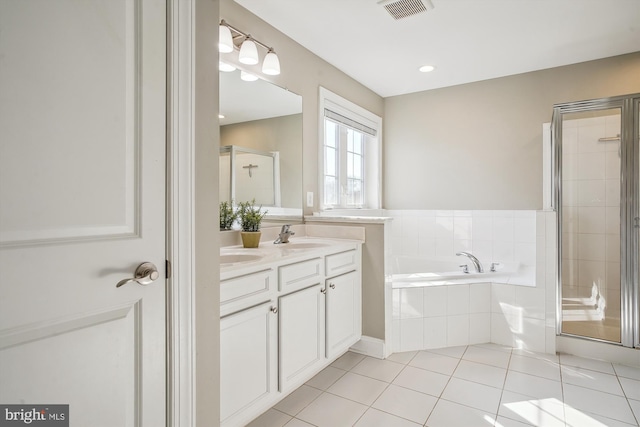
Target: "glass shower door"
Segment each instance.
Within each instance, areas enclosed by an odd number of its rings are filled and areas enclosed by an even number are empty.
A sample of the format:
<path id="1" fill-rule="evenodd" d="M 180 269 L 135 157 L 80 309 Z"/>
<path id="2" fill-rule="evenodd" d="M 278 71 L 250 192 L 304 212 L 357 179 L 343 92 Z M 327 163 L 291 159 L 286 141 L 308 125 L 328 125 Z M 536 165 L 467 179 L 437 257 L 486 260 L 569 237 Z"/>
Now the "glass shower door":
<path id="1" fill-rule="evenodd" d="M 561 333 L 618 343 L 621 343 L 621 246 L 620 242 L 621 194 L 621 108 L 608 108 L 563 114 L 562 121 L 560 152 L 561 164 L 560 174 L 561 186 L 559 213 L 561 217 Z"/>

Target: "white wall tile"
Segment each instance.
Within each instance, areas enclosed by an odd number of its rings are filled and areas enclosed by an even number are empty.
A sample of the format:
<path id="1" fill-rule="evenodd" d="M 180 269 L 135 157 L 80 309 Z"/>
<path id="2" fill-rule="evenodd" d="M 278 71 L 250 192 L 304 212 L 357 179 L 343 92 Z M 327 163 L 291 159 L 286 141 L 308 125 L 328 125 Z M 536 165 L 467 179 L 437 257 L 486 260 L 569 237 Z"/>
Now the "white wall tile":
<path id="1" fill-rule="evenodd" d="M 605 261 L 605 235 L 591 234 L 578 234 L 578 257 L 582 260 Z"/>
<path id="2" fill-rule="evenodd" d="M 577 212 L 578 216 L 578 233 L 604 233 L 606 228 L 606 209 L 603 205 L 602 207 L 579 207 Z M 567 232 L 571 231 L 563 228 L 563 231 Z"/>
<path id="3" fill-rule="evenodd" d="M 400 351 L 409 351 L 418 350 L 423 348 L 423 318 L 413 318 L 411 319 L 400 319 Z"/>
<path id="4" fill-rule="evenodd" d="M 424 288 L 424 317 L 426 318 L 431 317 L 446 316 L 447 312 L 447 286 L 432 286 Z"/>
<path id="5" fill-rule="evenodd" d="M 544 289 L 528 287 L 516 287 L 515 298 L 515 305 L 523 310 L 524 317 L 526 317 L 543 320 L 545 319 L 545 299 L 546 293 Z"/>
<path id="6" fill-rule="evenodd" d="M 601 152 L 587 152 L 577 154 L 578 164 L 578 179 L 582 180 L 589 179 L 605 179 L 605 160 L 606 156 Z"/>
<path id="7" fill-rule="evenodd" d="M 435 221 L 435 238 L 442 240 L 453 240 L 454 236 L 454 230 L 453 232 L 454 225 L 453 216 L 436 216 Z"/>
<path id="8" fill-rule="evenodd" d="M 617 234 L 606 234 L 606 249 L 605 258 L 607 262 L 620 262 L 620 236 Z"/>
<path id="9" fill-rule="evenodd" d="M 425 318 L 423 323 L 424 333 L 423 341 L 424 349 L 440 348 L 447 347 L 447 316 L 442 316 L 438 317 Z"/>
<path id="10" fill-rule="evenodd" d="M 446 302 L 447 308 L 447 316 L 456 315 L 469 314 L 469 297 L 470 293 L 469 288 L 470 285 L 451 285 L 447 286 L 447 298 Z"/>
<path id="11" fill-rule="evenodd" d="M 515 243 L 514 252 L 514 260 L 519 262 L 527 266 L 536 266 L 536 243 Z"/>
<path id="12" fill-rule="evenodd" d="M 605 207 L 605 233 L 610 234 L 620 234 L 620 209 L 618 205 L 613 207 Z"/>
<path id="13" fill-rule="evenodd" d="M 493 221 L 493 241 L 499 241 L 514 242 L 514 221 L 513 217 L 504 217 L 494 216 Z"/>
<path id="14" fill-rule="evenodd" d="M 536 221 L 535 217 L 518 217 L 514 219 L 514 241 L 519 242 L 536 243 Z"/>
<path id="15" fill-rule="evenodd" d="M 620 206 L 620 191 L 621 193 L 620 185 L 620 181 L 616 179 L 611 180 L 605 180 L 605 191 L 606 195 L 605 200 L 606 206 Z"/>
<path id="16" fill-rule="evenodd" d="M 578 206 L 605 206 L 606 195 L 605 190 L 605 182 L 601 180 L 585 180 L 583 181 L 578 181 L 577 183 L 578 191 L 577 189 Z"/>
<path id="17" fill-rule="evenodd" d="M 618 154 L 617 147 L 617 143 L 611 145 L 615 147 L 615 151 L 610 151 L 606 152 L 605 159 L 605 178 L 619 180 L 620 178 L 620 158 Z"/>
<path id="18" fill-rule="evenodd" d="M 424 310 L 423 306 L 424 302 L 423 292 L 423 288 L 407 288 L 401 289 L 400 296 L 400 305 L 401 319 L 416 318 L 422 318 Z"/>
<path id="19" fill-rule="evenodd" d="M 402 351 L 401 349 L 401 345 L 400 341 L 401 337 L 400 328 L 400 320 L 393 320 L 392 323 L 392 352 L 398 352 Z"/>
<path id="20" fill-rule="evenodd" d="M 544 352 L 546 347 L 545 330 L 545 324 L 544 320 L 528 318 L 524 318 L 522 323 L 523 327 L 522 331 L 516 338 L 516 347 L 525 349 L 536 352 Z"/>
<path id="21" fill-rule="evenodd" d="M 515 290 L 514 286 L 502 284 L 493 283 L 491 286 L 491 313 L 503 313 L 511 307 L 515 306 Z"/>
<path id="22" fill-rule="evenodd" d="M 469 290 L 469 313 L 489 313 L 491 310 L 491 283 L 480 283 L 478 284 L 471 284 Z"/>
<path id="23" fill-rule="evenodd" d="M 515 250 L 513 241 L 504 241 L 494 240 L 492 250 L 492 257 L 495 262 L 500 262 L 502 263 L 514 261 L 514 256 Z"/>
<path id="24" fill-rule="evenodd" d="M 501 313 L 491 313 L 491 342 L 497 344 L 509 346 L 513 346 L 515 342 L 514 339 L 513 333 L 511 332 L 510 323 L 506 316 Z"/>
<path id="25" fill-rule="evenodd" d="M 400 294 L 401 290 L 399 289 L 393 289 L 392 292 L 392 320 L 396 320 L 400 319 L 400 303 L 401 299 Z"/>
<path id="26" fill-rule="evenodd" d="M 491 313 L 473 313 L 469 315 L 469 345 L 478 344 L 491 342 Z"/>
<path id="27" fill-rule="evenodd" d="M 451 347 L 465 345 L 469 344 L 469 314 L 461 315 L 447 316 L 447 347 Z"/>
<path id="28" fill-rule="evenodd" d="M 453 220 L 454 239 L 470 240 L 472 237 L 472 220 L 471 216 L 465 216 L 461 217 L 454 217 Z"/>
<path id="29" fill-rule="evenodd" d="M 472 240 L 468 240 L 454 239 L 453 242 L 453 251 L 452 251 L 454 254 L 463 251 L 474 252 L 473 249 Z"/>
<path id="30" fill-rule="evenodd" d="M 474 213 L 472 220 L 473 239 L 482 240 L 493 240 L 493 221 L 492 217 L 479 216 L 478 218 Z"/>
<path id="31" fill-rule="evenodd" d="M 437 257 L 450 257 L 455 255 L 454 248 L 454 244 L 453 239 L 436 239 L 435 253 Z"/>

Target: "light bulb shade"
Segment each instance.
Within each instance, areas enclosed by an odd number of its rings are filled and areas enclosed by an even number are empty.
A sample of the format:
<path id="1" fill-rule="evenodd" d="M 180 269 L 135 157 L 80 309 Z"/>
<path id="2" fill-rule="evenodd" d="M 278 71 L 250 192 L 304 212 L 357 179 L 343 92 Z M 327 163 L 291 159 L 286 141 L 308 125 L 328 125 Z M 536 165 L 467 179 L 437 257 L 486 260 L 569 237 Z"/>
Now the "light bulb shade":
<path id="1" fill-rule="evenodd" d="M 219 70 L 225 72 L 230 72 L 236 70 L 236 66 L 235 68 L 233 65 L 220 61 L 219 62 Z"/>
<path id="2" fill-rule="evenodd" d="M 256 44 L 248 38 L 242 43 L 239 55 L 239 61 L 244 64 L 250 65 L 254 65 L 258 63 L 259 59 Z"/>
<path id="3" fill-rule="evenodd" d="M 277 55 L 274 51 L 270 49 L 264 59 L 262 70 L 263 73 L 269 75 L 280 75 L 280 65 L 279 60 Z"/>
<path id="4" fill-rule="evenodd" d="M 258 77 L 250 73 L 241 70 L 241 72 L 240 76 L 243 81 L 247 81 L 250 82 L 258 80 Z"/>
<path id="5" fill-rule="evenodd" d="M 225 25 L 220 24 L 219 29 L 219 52 L 224 53 L 229 53 L 233 51 L 234 47 L 232 35 L 230 29 Z"/>

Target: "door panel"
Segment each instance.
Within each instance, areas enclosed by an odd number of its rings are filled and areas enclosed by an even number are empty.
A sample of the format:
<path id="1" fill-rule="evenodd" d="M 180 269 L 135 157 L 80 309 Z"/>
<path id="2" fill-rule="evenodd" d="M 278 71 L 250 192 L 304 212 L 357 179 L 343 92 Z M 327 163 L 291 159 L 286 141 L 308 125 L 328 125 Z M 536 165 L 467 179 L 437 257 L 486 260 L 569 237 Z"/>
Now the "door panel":
<path id="1" fill-rule="evenodd" d="M 165 6 L 162 0 L 2 0 L 0 6 L 0 203 L 0 399 L 3 403 L 70 403 L 71 425 L 114 426 L 163 425 L 165 417 L 165 291 L 164 271 L 165 247 Z M 159 269 L 161 278 L 144 287 L 134 282 L 116 289 L 116 282 L 132 276 L 138 263 L 152 261 Z"/>

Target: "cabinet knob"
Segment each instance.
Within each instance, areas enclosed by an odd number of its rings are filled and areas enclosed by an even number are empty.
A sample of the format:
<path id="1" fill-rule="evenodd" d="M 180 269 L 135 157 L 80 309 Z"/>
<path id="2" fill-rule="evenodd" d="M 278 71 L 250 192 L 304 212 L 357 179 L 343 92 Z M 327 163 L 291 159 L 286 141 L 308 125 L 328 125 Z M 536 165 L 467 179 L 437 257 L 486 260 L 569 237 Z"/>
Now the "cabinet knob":
<path id="1" fill-rule="evenodd" d="M 278 312 L 278 308 L 276 306 L 272 306 L 270 310 L 272 312 L 275 314 L 279 313 Z"/>
<path id="2" fill-rule="evenodd" d="M 332 283 L 329 285 L 331 289 L 335 289 L 336 285 Z"/>
<path id="3" fill-rule="evenodd" d="M 324 294 L 326 294 L 326 288 L 321 288 L 320 292 Z"/>

